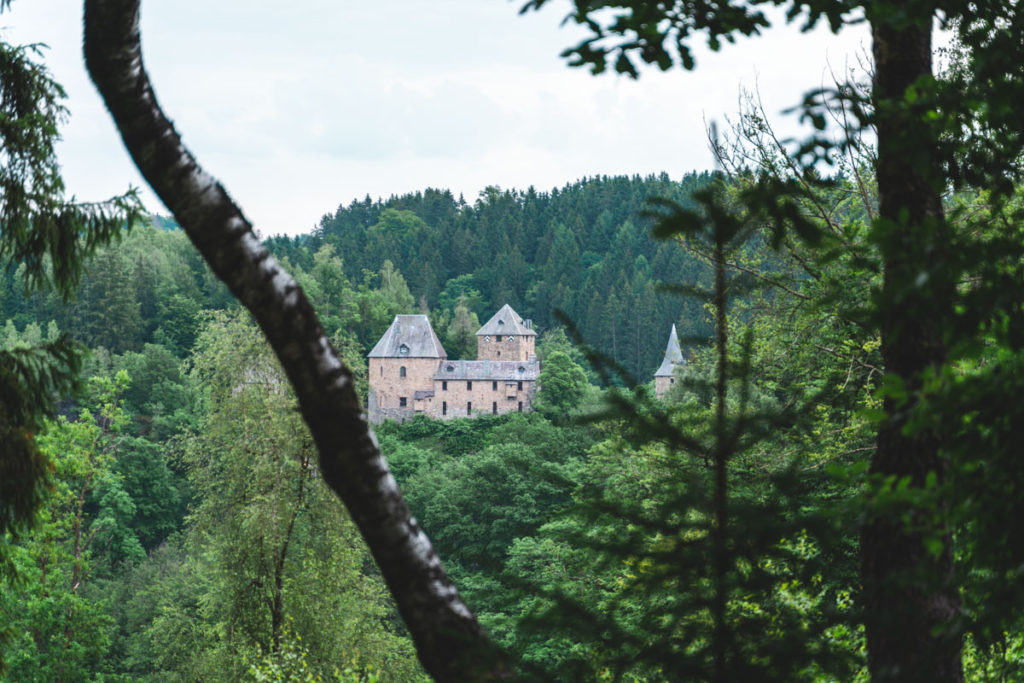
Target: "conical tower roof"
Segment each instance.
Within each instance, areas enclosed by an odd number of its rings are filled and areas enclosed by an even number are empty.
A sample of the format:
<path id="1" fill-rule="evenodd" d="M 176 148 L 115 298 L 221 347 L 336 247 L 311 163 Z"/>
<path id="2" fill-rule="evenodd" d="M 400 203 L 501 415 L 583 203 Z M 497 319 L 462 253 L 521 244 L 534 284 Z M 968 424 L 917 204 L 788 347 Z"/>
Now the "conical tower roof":
<path id="1" fill-rule="evenodd" d="M 672 377 L 674 373 L 674 365 L 685 364 L 680 348 L 676 328 L 673 323 L 671 331 L 663 361 L 655 374 L 655 377 Z"/>

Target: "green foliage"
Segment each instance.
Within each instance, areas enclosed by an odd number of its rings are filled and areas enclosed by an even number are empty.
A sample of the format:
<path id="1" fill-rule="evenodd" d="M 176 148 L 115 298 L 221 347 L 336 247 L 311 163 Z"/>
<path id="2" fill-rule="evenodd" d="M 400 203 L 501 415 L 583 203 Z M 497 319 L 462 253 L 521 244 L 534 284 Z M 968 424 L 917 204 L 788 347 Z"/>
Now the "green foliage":
<path id="1" fill-rule="evenodd" d="M 66 335 L 55 340 L 35 347 L 20 343 L 0 351 L 0 437 L 4 444 L 0 459 L 0 568 L 0 580 L 17 571 L 5 552 L 8 534 L 15 538 L 30 524 L 36 509 L 44 501 L 51 466 L 46 453 L 37 446 L 34 435 L 44 426 L 43 416 L 50 412 L 52 397 L 68 393 L 77 387 L 77 374 L 81 362 L 76 348 Z"/>
<path id="2" fill-rule="evenodd" d="M 190 350 L 197 334 L 200 309 L 200 303 L 194 299 L 180 294 L 174 294 L 165 302 L 161 301 L 158 305 L 158 316 L 162 320 L 161 324 L 154 333 L 154 339 L 160 343 L 164 343 L 175 355 L 182 357 Z"/>
<path id="3" fill-rule="evenodd" d="M 486 315 L 488 310 L 483 297 L 476 287 L 473 274 L 465 274 L 449 279 L 438 297 L 438 307 L 443 310 L 453 310 L 461 303 L 473 314 L 477 316 Z"/>
<path id="4" fill-rule="evenodd" d="M 470 311 L 465 296 L 460 296 L 454 308 L 451 321 L 444 330 L 444 346 L 450 358 L 476 358 L 477 344 L 476 332 L 482 327 L 476 314 Z"/>
<path id="5" fill-rule="evenodd" d="M 556 509 L 568 501 L 565 479 L 557 462 L 546 462 L 522 444 L 511 442 L 492 445 L 472 454 L 426 469 L 422 468 L 408 481 L 409 503 L 423 522 L 440 553 L 448 558 L 457 556 L 462 563 L 493 561 L 500 558 L 515 538 L 531 533 Z"/>
<path id="6" fill-rule="evenodd" d="M 369 554 L 336 497 L 324 486 L 317 470 L 314 447 L 281 370 L 251 321 L 236 314 L 213 314 L 199 333 L 189 375 L 201 389 L 205 413 L 198 432 L 184 440 L 182 458 L 196 495 L 183 570 L 205 578 L 178 609 L 153 622 L 148 638 L 150 648 L 170 648 L 179 659 L 149 661 L 150 671 L 168 669 L 185 679 L 208 678 L 220 680 L 239 677 L 241 660 L 258 661 L 253 672 L 285 671 L 295 662 L 285 638 L 302 638 L 302 671 L 327 677 L 346 661 L 381 672 L 381 680 L 411 680 L 419 675 L 409 642 L 390 628 L 392 617 L 379 577 L 367 572 Z"/>
<path id="7" fill-rule="evenodd" d="M 0 262 L 25 264 L 25 287 L 35 289 L 53 284 L 66 299 L 74 291 L 86 259 L 101 246 L 119 237 L 122 230 L 131 224 L 138 209 L 137 199 L 133 192 L 102 204 L 68 204 L 63 197 L 64 188 L 54 148 L 59 138 L 59 127 L 67 118 L 67 111 L 62 102 L 67 95 L 37 60 L 42 55 L 39 46 L 17 46 L 0 41 L 0 139 L 4 153 L 4 163 L 0 165 L 0 214 L 4 228 L 0 241 Z"/>
<path id="8" fill-rule="evenodd" d="M 183 526 L 187 498 L 185 481 L 171 469 L 166 447 L 147 439 L 124 436 L 118 446 L 118 455 L 114 469 L 119 476 L 119 494 L 127 498 L 124 504 L 127 513 L 125 523 L 144 550 L 149 551 L 157 547 Z"/>
<path id="9" fill-rule="evenodd" d="M 536 404 L 539 411 L 549 414 L 564 417 L 577 410 L 586 388 L 587 378 L 582 368 L 567 354 L 561 351 L 552 351 L 545 360 L 538 378 L 539 389 Z"/>
<path id="10" fill-rule="evenodd" d="M 194 426 L 196 419 L 193 408 L 194 390 L 187 378 L 182 375 L 180 368 L 181 361 L 165 346 L 154 344 L 145 344 L 140 352 L 129 352 L 111 359 L 112 368 L 125 368 L 132 380 L 124 394 L 126 409 L 134 415 L 137 434 L 155 441 L 160 441 L 189 426 Z"/>
<path id="11" fill-rule="evenodd" d="M 51 489 L 44 505 L 37 509 L 34 531 L 9 548 L 19 580 L 8 582 L 0 596 L 0 620 L 9 625 L 12 638 L 5 650 L 5 662 L 14 680 L 82 680 L 98 669 L 109 644 L 110 619 L 103 598 L 89 591 L 95 575 L 114 563 L 140 561 L 145 555 L 129 524 L 135 508 L 114 468 L 117 437 L 126 420 L 116 395 L 128 382 L 124 373 L 113 380 L 98 378 L 92 379 L 92 399 L 72 423 L 63 417 L 48 423 L 39 438 L 39 449 L 46 454 L 55 469 Z"/>
<path id="12" fill-rule="evenodd" d="M 141 325 L 139 302 L 121 257 L 118 253 L 108 249 L 100 252 L 93 260 L 77 297 L 71 306 L 72 317 L 79 323 L 73 332 L 92 346 L 101 346 L 116 354 L 129 350 L 134 350 L 140 337 Z"/>
<path id="13" fill-rule="evenodd" d="M 336 667 L 327 677 L 316 672 L 309 664 L 309 655 L 303 646 L 302 639 L 286 629 L 283 637 L 281 651 L 275 655 L 269 655 L 250 665 L 247 677 L 255 683 L 269 683 L 277 681 L 286 681 L 290 683 L 319 683 L 325 681 L 334 681 L 338 683 L 379 683 L 382 679 L 372 668 L 364 670 L 357 666 L 346 665 L 343 669 Z"/>
<path id="14" fill-rule="evenodd" d="M 606 419 L 614 420 L 610 437 L 591 450 L 573 510 L 541 528 L 539 538 L 517 540 L 509 563 L 519 575 L 536 577 L 519 598 L 520 623 L 514 643 L 525 664 L 553 672 L 560 681 L 587 678 L 697 680 L 784 680 L 851 679 L 857 668 L 858 635 L 852 627 L 853 562 L 835 562 L 844 553 L 842 519 L 823 514 L 819 498 L 828 483 L 801 459 L 777 454 L 781 444 L 808 428 L 795 419 L 804 411 L 780 412 L 769 395 L 758 399 L 752 384 L 750 334 L 740 343 L 729 341 L 750 323 L 741 316 L 728 321 L 726 293 L 742 291 L 740 281 L 724 269 L 749 243 L 749 224 L 723 200 L 721 186 L 696 193 L 702 212 L 664 203 L 656 233 L 680 236 L 713 253 L 715 288 L 704 296 L 715 317 L 716 339 L 713 353 L 695 358 L 679 381 L 675 397 L 684 401 L 665 410 L 640 388 L 632 397 L 613 390 Z M 790 391 L 786 401 L 802 405 L 800 390 Z"/>

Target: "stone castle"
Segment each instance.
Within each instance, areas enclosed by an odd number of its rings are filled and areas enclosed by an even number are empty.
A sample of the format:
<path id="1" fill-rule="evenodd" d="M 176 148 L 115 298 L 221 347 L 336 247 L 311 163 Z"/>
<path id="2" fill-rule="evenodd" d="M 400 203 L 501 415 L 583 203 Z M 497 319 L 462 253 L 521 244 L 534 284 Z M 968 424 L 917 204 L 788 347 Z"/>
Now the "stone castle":
<path id="1" fill-rule="evenodd" d="M 403 421 L 417 414 L 439 419 L 514 412 L 529 412 L 532 408 L 540 367 L 535 350 L 536 334 L 530 321 L 522 319 L 507 303 L 477 331 L 477 360 L 449 360 L 426 315 L 396 315 L 391 325 L 368 355 L 369 363 L 368 419 L 376 424 L 388 419 Z M 673 384 L 675 368 L 685 363 L 680 348 L 675 325 L 673 324 L 663 361 L 655 374 L 655 395 L 663 400 Z"/>
<path id="2" fill-rule="evenodd" d="M 426 315 L 396 315 L 391 325 L 368 355 L 369 371 L 368 419 L 375 424 L 387 419 L 403 421 L 419 413 L 438 419 L 513 412 L 527 412 L 531 410 L 540 368 L 535 351 L 536 334 L 530 320 L 523 320 L 507 303 L 477 331 L 477 360 L 449 360 Z"/>

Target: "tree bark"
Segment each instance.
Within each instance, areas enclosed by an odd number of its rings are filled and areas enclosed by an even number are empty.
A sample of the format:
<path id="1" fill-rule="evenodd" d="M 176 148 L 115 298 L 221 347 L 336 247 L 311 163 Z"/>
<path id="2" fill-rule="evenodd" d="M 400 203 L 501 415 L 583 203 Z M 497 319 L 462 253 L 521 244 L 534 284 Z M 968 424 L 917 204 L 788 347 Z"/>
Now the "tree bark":
<path id="1" fill-rule="evenodd" d="M 875 66 L 874 101 L 878 139 L 877 173 L 880 217 L 875 226 L 883 261 L 883 284 L 879 305 L 883 355 L 887 376 L 900 377 L 906 389 L 906 401 L 891 395 L 885 398 L 886 419 L 880 427 L 870 472 L 880 477 L 909 478 L 911 489 L 923 489 L 931 472 L 941 484 L 945 472 L 937 438 L 931 433 L 903 429 L 922 387 L 922 373 L 940 366 L 947 357 L 942 333 L 951 316 L 954 286 L 947 258 L 951 242 L 941 203 L 943 176 L 936 155 L 937 140 L 924 119 L 921 105 L 905 94 L 918 82 L 926 86 L 931 76 L 931 13 L 902 14 L 889 7 L 886 15 L 871 17 Z M 960 633 L 954 626 L 962 607 L 954 578 L 950 536 L 942 510 L 915 510 L 910 503 L 894 511 L 870 512 L 861 532 L 861 571 L 869 669 L 873 681 L 963 682 Z M 928 535 L 941 539 L 941 551 L 930 552 L 925 542 Z M 902 510 L 909 510 L 909 521 L 903 518 Z"/>
<path id="2" fill-rule="evenodd" d="M 345 504 L 366 541 L 412 635 L 423 667 L 439 681 L 493 680 L 510 677 L 505 661 L 489 640 L 447 576 L 429 540 L 413 518 L 379 450 L 377 441 L 365 420 L 350 370 L 341 363 L 303 291 L 258 241 L 249 223 L 221 185 L 198 165 L 159 106 L 142 62 L 139 22 L 139 0 L 86 0 L 84 53 L 88 71 L 112 115 L 127 148 L 144 177 L 171 212 L 212 269 L 254 317 L 273 348 L 295 390 L 302 413 L 318 447 L 322 476 Z"/>

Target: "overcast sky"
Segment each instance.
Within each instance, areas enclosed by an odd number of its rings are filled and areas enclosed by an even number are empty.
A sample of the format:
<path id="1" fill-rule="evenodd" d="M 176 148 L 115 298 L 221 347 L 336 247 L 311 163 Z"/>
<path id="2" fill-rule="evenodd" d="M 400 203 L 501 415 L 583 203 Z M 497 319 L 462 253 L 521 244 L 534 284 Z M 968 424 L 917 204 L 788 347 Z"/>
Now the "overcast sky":
<path id="1" fill-rule="evenodd" d="M 448 188 L 472 202 L 486 185 L 545 190 L 594 174 L 668 173 L 673 177 L 712 166 L 703 123 L 735 114 L 740 87 L 759 88 L 767 111 L 786 135 L 797 132 L 795 120 L 780 113 L 828 78 L 828 65 L 839 71 L 870 44 L 865 30 L 847 30 L 837 36 L 822 30 L 806 36 L 792 27 L 775 28 L 762 37 L 723 47 L 720 53 L 699 52 L 696 72 L 646 70 L 638 82 L 609 74 L 598 77 L 567 67 L 558 54 L 580 35 L 575 27 L 560 25 L 569 3 L 553 0 L 545 11 L 518 16 L 521 0 L 349 0 L 142 0 L 144 58 L 160 102 L 206 170 L 218 177 L 262 235 L 309 232 L 324 214 L 365 195 L 377 198 L 433 187 Z M 71 116 L 59 153 L 69 191 L 82 200 L 97 200 L 140 185 L 149 211 L 167 213 L 133 167 L 80 59 L 82 2 L 71 0 L 16 0 L 0 20 L 8 43 L 46 42 L 46 62 L 68 91 Z"/>

